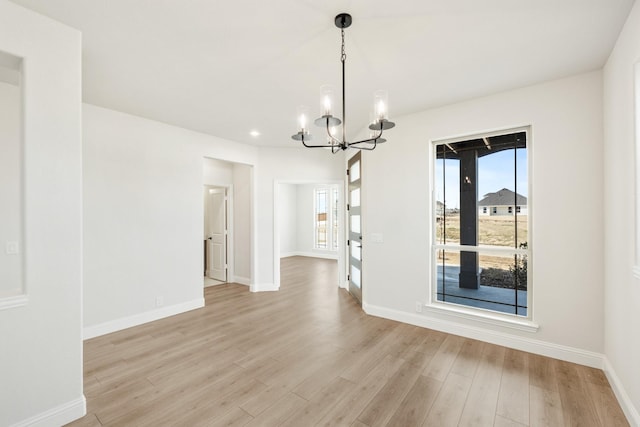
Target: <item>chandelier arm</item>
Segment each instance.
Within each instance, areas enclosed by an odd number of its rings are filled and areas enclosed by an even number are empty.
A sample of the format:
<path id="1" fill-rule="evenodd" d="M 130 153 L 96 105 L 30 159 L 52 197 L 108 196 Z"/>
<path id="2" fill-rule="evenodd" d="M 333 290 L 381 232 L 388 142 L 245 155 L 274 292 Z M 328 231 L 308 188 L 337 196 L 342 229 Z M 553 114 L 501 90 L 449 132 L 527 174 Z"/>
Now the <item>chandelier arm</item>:
<path id="1" fill-rule="evenodd" d="M 374 139 L 373 146 L 373 147 L 356 146 L 352 148 L 355 148 L 361 150 L 372 151 L 376 148 L 377 144 Z M 366 141 L 361 141 L 354 144 L 356 144 L 358 144 L 364 142 Z M 349 144 L 350 146 L 353 145 L 353 144 Z"/>
<path id="2" fill-rule="evenodd" d="M 380 129 L 378 134 L 374 137 L 354 142 L 348 143 L 347 146 L 351 146 L 364 143 L 372 143 L 377 144 L 377 140 L 381 137 L 383 133 L 383 129 Z M 361 148 L 359 147 L 353 147 L 356 148 Z"/>
<path id="3" fill-rule="evenodd" d="M 305 147 L 310 148 L 327 148 L 327 145 L 308 145 L 305 141 L 303 136 L 301 140 L 302 143 Z"/>
<path id="4" fill-rule="evenodd" d="M 331 139 L 332 143 L 331 145 L 333 146 L 335 142 L 335 145 L 341 145 L 342 142 L 335 138 L 331 133 L 329 124 L 329 120 L 327 117 L 326 124 L 326 128 L 328 137 Z"/>

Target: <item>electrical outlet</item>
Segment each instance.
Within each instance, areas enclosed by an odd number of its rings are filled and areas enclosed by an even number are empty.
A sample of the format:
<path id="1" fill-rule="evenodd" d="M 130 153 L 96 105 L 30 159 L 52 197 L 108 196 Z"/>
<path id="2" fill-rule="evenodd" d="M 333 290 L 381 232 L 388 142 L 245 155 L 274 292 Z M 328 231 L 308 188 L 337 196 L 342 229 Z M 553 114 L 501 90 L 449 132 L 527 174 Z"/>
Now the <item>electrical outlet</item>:
<path id="1" fill-rule="evenodd" d="M 417 301 L 416 304 L 416 311 L 417 313 L 421 313 L 422 311 L 422 306 L 423 306 L 421 302 L 419 301 Z"/>
<path id="2" fill-rule="evenodd" d="M 162 307 L 163 305 L 163 297 L 161 296 L 157 296 L 156 299 L 156 307 Z"/>

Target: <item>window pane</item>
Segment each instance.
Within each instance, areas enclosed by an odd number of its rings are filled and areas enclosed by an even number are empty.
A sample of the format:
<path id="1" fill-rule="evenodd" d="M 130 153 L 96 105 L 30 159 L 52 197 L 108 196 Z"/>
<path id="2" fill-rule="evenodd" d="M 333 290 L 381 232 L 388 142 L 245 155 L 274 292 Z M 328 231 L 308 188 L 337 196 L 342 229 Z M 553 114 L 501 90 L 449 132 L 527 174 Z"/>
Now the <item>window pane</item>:
<path id="1" fill-rule="evenodd" d="M 523 196 L 516 207 L 517 235 L 517 248 L 526 248 L 528 240 L 528 211 L 527 198 Z M 517 180 L 517 193 L 524 195 L 528 194 L 528 165 L 527 152 L 526 148 L 520 148 L 516 150 L 517 152 L 516 170 Z"/>
<path id="2" fill-rule="evenodd" d="M 507 255 L 503 256 L 480 254 L 473 252 L 464 252 L 439 250 L 436 255 L 437 271 L 437 300 L 439 301 L 523 316 L 527 316 L 527 261 L 526 256 Z M 461 267 L 460 259 L 467 254 L 476 259 L 477 267 L 470 269 Z M 516 282 L 518 287 L 516 292 Z"/>
<path id="3" fill-rule="evenodd" d="M 328 192 L 326 189 L 320 189 L 315 191 L 316 197 L 315 210 L 315 249 L 328 249 L 328 207 L 329 203 Z"/>
<path id="4" fill-rule="evenodd" d="M 447 243 L 460 243 L 460 234 L 459 196 L 460 184 L 460 165 L 457 159 L 452 158 L 455 154 L 450 148 L 445 145 L 441 145 L 437 147 L 437 158 L 435 172 L 435 191 L 436 243 L 442 244 Z"/>
<path id="5" fill-rule="evenodd" d="M 350 182 L 353 182 L 359 179 L 360 179 L 360 161 L 358 160 L 351 166 L 349 175 L 350 177 Z"/>
<path id="6" fill-rule="evenodd" d="M 515 191 L 515 167 L 514 148 L 509 149 L 507 145 L 499 147 L 494 145 L 490 151 L 501 150 L 482 155 L 478 160 L 478 203 L 479 207 L 478 226 L 478 240 L 480 245 L 489 245 L 502 246 L 514 248 L 516 244 L 515 237 L 516 231 L 515 224 L 514 207 L 516 203 L 517 195 Z M 489 212 L 484 212 L 487 207 Z"/>
<path id="7" fill-rule="evenodd" d="M 360 288 L 361 280 L 360 274 L 361 274 L 360 270 L 356 267 L 352 265 L 351 268 L 351 281 L 356 287 Z"/>
<path id="8" fill-rule="evenodd" d="M 360 233 L 361 229 L 360 225 L 360 216 L 358 215 L 352 215 L 351 218 L 351 232 L 356 233 Z"/>
<path id="9" fill-rule="evenodd" d="M 351 253 L 351 257 L 359 261 L 361 261 L 361 246 L 359 242 L 353 240 L 352 239 L 350 243 Z"/>
<path id="10" fill-rule="evenodd" d="M 360 205 L 360 189 L 358 188 L 359 189 L 355 189 L 350 192 L 350 205 L 353 207 L 359 207 Z"/>

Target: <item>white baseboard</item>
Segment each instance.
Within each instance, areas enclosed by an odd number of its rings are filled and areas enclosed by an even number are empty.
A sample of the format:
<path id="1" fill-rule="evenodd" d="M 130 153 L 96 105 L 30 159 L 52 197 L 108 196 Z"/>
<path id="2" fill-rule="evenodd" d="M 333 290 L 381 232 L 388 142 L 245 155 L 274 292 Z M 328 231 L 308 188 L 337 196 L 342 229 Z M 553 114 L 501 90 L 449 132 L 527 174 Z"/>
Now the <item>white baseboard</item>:
<path id="1" fill-rule="evenodd" d="M 299 256 L 317 258 L 337 260 L 338 258 L 337 253 L 333 253 L 311 252 L 298 251 L 296 252 L 289 252 L 281 254 L 279 258 L 283 258 L 295 256 Z"/>
<path id="2" fill-rule="evenodd" d="M 603 368 L 603 355 L 598 353 L 510 334 L 458 323 L 446 320 L 438 319 L 416 314 L 403 312 L 382 307 L 369 305 L 365 303 L 362 307 L 366 313 L 371 315 L 401 322 L 487 342 L 515 349 L 575 363 L 601 369 Z"/>
<path id="3" fill-rule="evenodd" d="M 279 287 L 272 283 L 267 283 L 269 284 L 251 284 L 250 287 L 250 291 L 253 292 L 261 292 L 274 291 L 278 291 Z"/>
<path id="4" fill-rule="evenodd" d="M 251 286 L 251 279 L 245 277 L 239 276 L 234 276 L 232 282 L 248 286 Z"/>
<path id="5" fill-rule="evenodd" d="M 627 419 L 631 426 L 640 427 L 640 414 L 628 395 L 621 381 L 607 357 L 605 355 L 604 360 L 604 372 L 607 377 L 617 399 Z"/>
<path id="6" fill-rule="evenodd" d="M 15 424 L 11 427 L 38 427 L 59 426 L 67 424 L 86 415 L 86 401 L 85 396 L 81 396 L 81 397 L 53 408 L 22 421 Z"/>
<path id="7" fill-rule="evenodd" d="M 160 308 L 142 313 L 110 321 L 96 325 L 85 327 L 83 331 L 83 337 L 85 340 L 132 327 L 189 311 L 199 308 L 204 307 L 204 298 L 199 298 L 194 300 L 182 303 Z"/>

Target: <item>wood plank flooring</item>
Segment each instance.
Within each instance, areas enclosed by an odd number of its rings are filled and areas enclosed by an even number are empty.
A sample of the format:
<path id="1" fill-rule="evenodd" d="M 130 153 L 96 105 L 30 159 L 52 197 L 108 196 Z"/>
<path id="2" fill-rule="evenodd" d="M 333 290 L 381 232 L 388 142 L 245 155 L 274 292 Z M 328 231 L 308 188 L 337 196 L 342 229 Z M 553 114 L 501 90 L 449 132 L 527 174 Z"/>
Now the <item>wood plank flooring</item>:
<path id="1" fill-rule="evenodd" d="M 336 261 L 295 257 L 281 260 L 281 291 L 253 294 L 244 286 L 230 283 L 205 289 L 206 308 L 85 341 L 84 377 L 88 414 L 71 426 L 360 426 L 624 426 L 628 424 L 602 371 L 447 334 L 365 315 L 348 293 L 335 287 Z"/>

